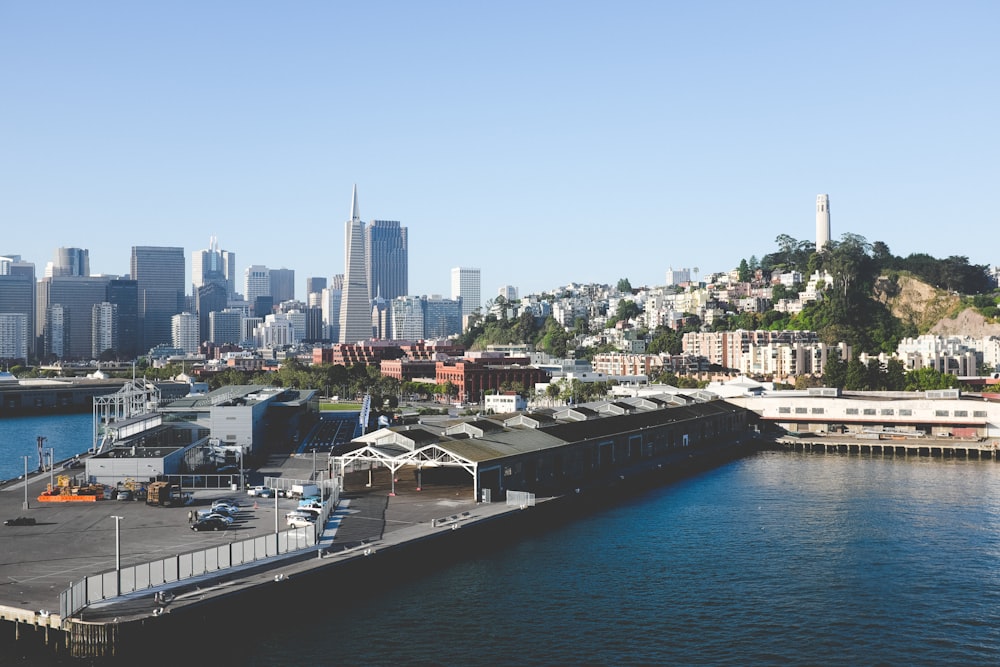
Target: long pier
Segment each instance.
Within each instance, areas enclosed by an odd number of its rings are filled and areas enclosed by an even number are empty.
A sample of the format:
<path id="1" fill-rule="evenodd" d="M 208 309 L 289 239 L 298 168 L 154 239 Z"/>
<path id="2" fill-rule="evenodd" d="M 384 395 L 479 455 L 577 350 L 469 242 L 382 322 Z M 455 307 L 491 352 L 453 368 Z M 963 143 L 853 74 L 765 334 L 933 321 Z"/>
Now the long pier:
<path id="1" fill-rule="evenodd" d="M 1000 461 L 1000 439 L 992 439 L 972 441 L 912 438 L 900 439 L 893 438 L 885 439 L 819 436 L 777 437 L 773 442 L 778 447 L 793 451 L 805 451 L 835 453 L 866 454 L 888 456 L 919 456 Z"/>

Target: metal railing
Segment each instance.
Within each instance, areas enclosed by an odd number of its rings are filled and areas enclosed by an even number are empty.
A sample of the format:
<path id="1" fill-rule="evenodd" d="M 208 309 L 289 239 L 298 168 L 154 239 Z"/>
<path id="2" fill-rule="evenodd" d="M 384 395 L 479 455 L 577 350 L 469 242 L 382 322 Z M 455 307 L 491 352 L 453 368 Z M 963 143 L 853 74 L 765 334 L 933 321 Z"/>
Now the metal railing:
<path id="1" fill-rule="evenodd" d="M 535 505 L 535 494 L 530 492 L 507 490 L 506 493 L 506 505 L 508 506 L 527 507 Z"/>
<path id="2" fill-rule="evenodd" d="M 168 557 L 90 576 L 75 582 L 60 594 L 60 613 L 63 619 L 72 616 L 90 604 L 244 565 L 315 546 L 318 542 L 316 526 L 290 529 L 221 545 L 198 551 Z"/>

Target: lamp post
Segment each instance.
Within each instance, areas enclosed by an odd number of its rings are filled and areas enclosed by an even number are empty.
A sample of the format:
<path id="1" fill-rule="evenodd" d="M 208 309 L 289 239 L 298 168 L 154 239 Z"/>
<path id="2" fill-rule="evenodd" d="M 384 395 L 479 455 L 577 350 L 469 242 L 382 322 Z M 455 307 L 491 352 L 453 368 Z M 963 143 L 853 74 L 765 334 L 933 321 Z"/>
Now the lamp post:
<path id="1" fill-rule="evenodd" d="M 116 583 L 116 595 L 120 595 L 120 580 L 121 560 L 120 537 L 120 523 L 123 518 L 122 516 L 113 515 L 109 518 L 115 519 L 115 542 L 116 546 L 115 557 Z"/>
<path id="2" fill-rule="evenodd" d="M 50 492 L 54 487 L 54 447 L 50 447 L 48 455 L 49 459 L 50 485 L 49 484 Z"/>
<path id="3" fill-rule="evenodd" d="M 26 455 L 22 458 L 24 458 L 24 499 L 22 509 L 29 510 L 28 491 L 28 461 L 29 457 Z"/>

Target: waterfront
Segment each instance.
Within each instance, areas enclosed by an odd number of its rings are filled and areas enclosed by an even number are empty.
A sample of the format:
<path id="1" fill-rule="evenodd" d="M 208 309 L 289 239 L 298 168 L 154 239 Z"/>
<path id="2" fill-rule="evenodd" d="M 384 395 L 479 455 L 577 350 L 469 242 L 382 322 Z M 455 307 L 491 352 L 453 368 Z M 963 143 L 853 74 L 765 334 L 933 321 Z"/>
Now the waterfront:
<path id="1" fill-rule="evenodd" d="M 433 568 L 402 569 L 363 581 L 348 581 L 314 592 L 326 610 L 261 609 L 254 623 L 228 631 L 213 660 L 253 667 L 348 664 L 531 665 L 709 664 L 714 665 L 996 664 L 1000 658 L 1000 580 L 994 570 L 1000 547 L 1000 464 L 993 461 L 812 453 L 764 452 L 726 465 L 468 558 Z M 209 648 L 179 637 L 175 648 L 159 649 L 154 663 L 209 664 Z"/>

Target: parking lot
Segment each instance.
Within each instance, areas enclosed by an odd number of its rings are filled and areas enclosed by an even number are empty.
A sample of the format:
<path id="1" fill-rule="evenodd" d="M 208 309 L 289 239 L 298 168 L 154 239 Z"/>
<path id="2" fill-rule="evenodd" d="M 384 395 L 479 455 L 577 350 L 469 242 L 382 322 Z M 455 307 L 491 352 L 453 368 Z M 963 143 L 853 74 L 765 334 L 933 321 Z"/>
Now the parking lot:
<path id="1" fill-rule="evenodd" d="M 296 508 L 297 500 L 282 498 L 258 499 L 229 490 L 194 490 L 192 504 L 169 507 L 152 506 L 140 501 L 101 500 L 84 503 L 43 503 L 36 500 L 48 482 L 48 475 L 35 475 L 28 479 L 28 509 L 24 510 L 24 482 L 16 481 L 0 488 L 0 520 L 23 516 L 34 518 L 37 525 L 0 527 L 0 604 L 36 610 L 58 610 L 59 594 L 74 582 L 88 575 L 116 569 L 116 527 L 119 533 L 121 566 L 125 566 L 204 548 L 211 545 L 274 532 L 276 523 L 280 529 L 285 530 L 285 513 Z M 191 530 L 191 512 L 210 508 L 213 499 L 233 496 L 241 506 L 231 527 L 225 530 L 200 532 Z M 274 476 L 307 479 L 312 465 L 312 457 L 273 457 L 266 466 L 255 472 L 255 477 Z"/>

